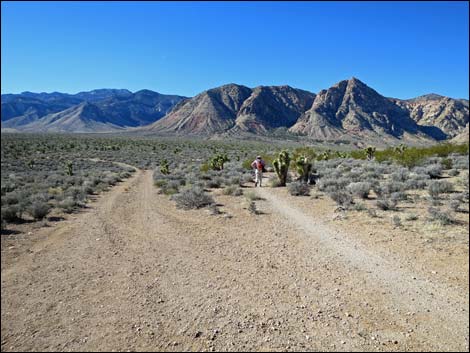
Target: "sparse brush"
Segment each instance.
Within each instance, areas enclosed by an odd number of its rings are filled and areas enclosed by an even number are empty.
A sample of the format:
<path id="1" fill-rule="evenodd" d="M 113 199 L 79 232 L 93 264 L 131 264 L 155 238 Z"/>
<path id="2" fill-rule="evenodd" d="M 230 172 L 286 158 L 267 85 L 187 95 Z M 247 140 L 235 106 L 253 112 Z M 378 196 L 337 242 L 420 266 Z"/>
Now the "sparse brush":
<path id="1" fill-rule="evenodd" d="M 45 218 L 48 213 L 49 213 L 51 208 L 49 204 L 43 201 L 36 200 L 38 201 L 33 201 L 31 205 L 29 206 L 27 210 L 30 215 L 36 220 L 41 220 Z"/>
<path id="2" fill-rule="evenodd" d="M 243 194 L 243 190 L 239 187 L 236 185 L 229 185 L 223 189 L 223 193 L 224 195 L 239 196 Z"/>
<path id="3" fill-rule="evenodd" d="M 309 196 L 310 190 L 310 188 L 307 183 L 303 182 L 293 182 L 288 185 L 288 190 L 291 195 L 296 196 Z"/>
<path id="4" fill-rule="evenodd" d="M 449 213 L 439 210 L 441 209 L 430 207 L 428 210 L 428 220 L 432 222 L 436 222 L 440 224 L 441 225 L 450 225 L 455 223 L 455 219 L 452 218 Z"/>
<path id="5" fill-rule="evenodd" d="M 328 196 L 336 202 L 339 206 L 346 207 L 346 208 L 353 204 L 353 198 L 351 194 L 349 192 L 338 190 L 339 191 L 328 192 Z"/>
<path id="6" fill-rule="evenodd" d="M 222 213 L 216 204 L 211 204 L 208 206 L 210 214 L 213 215 L 217 215 L 222 214 Z"/>
<path id="7" fill-rule="evenodd" d="M 361 203 L 357 202 L 359 203 L 355 203 L 353 209 L 357 211 L 363 211 L 367 210 L 367 208 L 364 203 Z"/>
<path id="8" fill-rule="evenodd" d="M 431 197 L 437 199 L 438 199 L 440 194 L 445 193 L 449 193 L 453 191 L 454 189 L 453 184 L 447 181 L 433 181 L 429 184 L 428 189 L 428 191 Z"/>
<path id="9" fill-rule="evenodd" d="M 376 201 L 376 204 L 378 208 L 385 211 L 390 210 L 396 210 L 397 208 L 397 202 L 394 200 L 389 199 L 385 198 L 381 198 Z"/>
<path id="10" fill-rule="evenodd" d="M 257 215 L 259 214 L 259 210 L 258 212 L 256 205 L 254 201 L 250 201 L 248 207 L 248 211 L 252 214 Z"/>
<path id="11" fill-rule="evenodd" d="M 392 225 L 395 227 L 400 227 L 402 226 L 401 219 L 398 215 L 393 215 L 391 218 Z"/>
<path id="12" fill-rule="evenodd" d="M 204 207 L 214 203 L 214 199 L 209 195 L 205 193 L 203 189 L 195 187 L 184 190 L 181 192 L 172 196 L 172 199 L 175 201 L 178 208 L 187 209 L 196 209 Z"/>
<path id="13" fill-rule="evenodd" d="M 409 214 L 405 217 L 406 222 L 407 221 L 414 221 L 419 219 L 418 215 L 414 214 L 416 213 L 411 213 Z"/>
<path id="14" fill-rule="evenodd" d="M 9 206 L 3 207 L 1 209 L 1 217 L 2 221 L 4 221 L 8 223 L 18 220 L 18 206 L 14 205 Z"/>
<path id="15" fill-rule="evenodd" d="M 452 211 L 457 212 L 462 211 L 460 210 L 460 206 L 461 202 L 458 200 L 454 200 L 456 199 L 449 201 L 449 207 Z"/>
<path id="16" fill-rule="evenodd" d="M 372 217 L 372 218 L 376 218 L 378 217 L 377 213 L 375 209 L 370 208 L 368 209 L 367 210 L 368 215 Z"/>
<path id="17" fill-rule="evenodd" d="M 363 199 L 367 199 L 369 195 L 371 188 L 371 184 L 367 182 L 356 182 L 348 185 L 347 189 L 354 195 L 359 197 Z"/>
<path id="18" fill-rule="evenodd" d="M 252 201 L 261 200 L 261 199 L 256 193 L 252 191 L 247 191 L 249 192 L 245 192 L 244 195 L 248 201 Z"/>

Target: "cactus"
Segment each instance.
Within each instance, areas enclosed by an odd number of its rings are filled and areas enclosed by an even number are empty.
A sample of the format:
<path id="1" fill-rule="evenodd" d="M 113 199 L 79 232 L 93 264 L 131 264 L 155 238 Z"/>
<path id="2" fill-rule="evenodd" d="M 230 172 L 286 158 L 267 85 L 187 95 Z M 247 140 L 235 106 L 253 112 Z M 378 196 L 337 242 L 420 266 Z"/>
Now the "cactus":
<path id="1" fill-rule="evenodd" d="M 210 159 L 209 163 L 209 167 L 213 170 L 223 170 L 224 168 L 224 163 L 229 161 L 227 154 L 218 154 Z"/>
<path id="2" fill-rule="evenodd" d="M 164 159 L 161 163 L 160 168 L 160 172 L 165 175 L 168 175 L 170 173 L 169 169 L 169 165 L 167 159 Z"/>
<path id="3" fill-rule="evenodd" d="M 395 147 L 394 150 L 396 152 L 400 155 L 403 155 L 407 148 L 408 148 L 405 144 L 401 143 L 401 144 Z"/>
<path id="4" fill-rule="evenodd" d="M 376 147 L 370 146 L 369 146 L 365 148 L 364 151 L 368 160 L 372 160 L 374 158 L 376 150 Z"/>
<path id="5" fill-rule="evenodd" d="M 73 174 L 73 165 L 71 161 L 67 161 L 66 164 L 66 173 L 68 176 L 72 176 Z"/>
<path id="6" fill-rule="evenodd" d="M 330 156 L 331 150 L 327 150 L 325 151 L 320 155 L 319 155 L 317 159 L 321 161 L 322 160 L 326 161 L 330 159 Z"/>
<path id="7" fill-rule="evenodd" d="M 287 177 L 290 161 L 290 157 L 288 152 L 284 150 L 279 155 L 279 156 L 273 163 L 274 168 L 279 180 L 280 181 L 279 186 L 286 186 Z"/>
<path id="8" fill-rule="evenodd" d="M 306 183 L 310 180 L 309 179 L 312 169 L 313 166 L 311 162 L 309 162 L 307 157 L 303 156 L 299 156 L 296 161 L 295 164 L 296 164 L 297 172 L 299 175 L 299 180 Z"/>

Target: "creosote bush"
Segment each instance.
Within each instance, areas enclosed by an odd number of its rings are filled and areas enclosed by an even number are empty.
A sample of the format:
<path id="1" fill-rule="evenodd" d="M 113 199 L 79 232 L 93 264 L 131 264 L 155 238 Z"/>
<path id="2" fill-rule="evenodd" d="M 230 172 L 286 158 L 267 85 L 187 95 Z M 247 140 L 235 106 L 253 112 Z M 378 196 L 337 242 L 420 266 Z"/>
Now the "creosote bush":
<path id="1" fill-rule="evenodd" d="M 297 182 L 293 182 L 288 185 L 288 190 L 291 195 L 296 196 L 309 196 L 310 192 L 310 188 L 307 183 L 303 182 L 301 182 L 295 181 Z"/>
<path id="2" fill-rule="evenodd" d="M 194 188 L 186 189 L 179 193 L 172 196 L 172 199 L 175 201 L 178 208 L 187 209 L 196 209 L 204 207 L 209 205 L 215 203 L 213 198 L 202 189 L 197 187 L 192 187 Z"/>

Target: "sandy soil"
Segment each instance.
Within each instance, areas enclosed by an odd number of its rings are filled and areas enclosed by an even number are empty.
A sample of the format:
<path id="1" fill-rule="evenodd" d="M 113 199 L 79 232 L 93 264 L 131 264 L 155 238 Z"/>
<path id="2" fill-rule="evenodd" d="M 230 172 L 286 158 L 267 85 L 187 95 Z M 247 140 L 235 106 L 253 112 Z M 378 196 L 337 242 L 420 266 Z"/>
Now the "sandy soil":
<path id="1" fill-rule="evenodd" d="M 469 332 L 468 237 L 437 247 L 417 237 L 409 240 L 412 230 L 394 230 L 368 222 L 333 221 L 334 214 L 329 201 L 288 195 L 285 189 L 260 188 L 255 190 L 262 199 L 256 202 L 260 215 L 250 214 L 244 197 L 225 196 L 216 190 L 216 198 L 222 213 L 214 216 L 207 210 L 182 211 L 154 187 L 150 171 L 137 171 L 134 176 L 101 196 L 83 212 L 25 234 L 2 236 L 1 351 L 76 351 L 191 350 L 214 351 L 224 350 L 355 351 L 417 351 L 468 351 Z"/>

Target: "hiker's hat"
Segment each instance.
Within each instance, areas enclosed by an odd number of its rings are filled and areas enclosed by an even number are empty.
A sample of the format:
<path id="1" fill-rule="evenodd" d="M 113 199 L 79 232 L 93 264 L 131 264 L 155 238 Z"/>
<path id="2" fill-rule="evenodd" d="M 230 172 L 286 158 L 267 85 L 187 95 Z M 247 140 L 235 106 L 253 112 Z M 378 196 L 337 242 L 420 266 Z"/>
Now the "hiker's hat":
<path id="1" fill-rule="evenodd" d="M 261 156 L 257 156 L 256 159 L 261 159 Z"/>

